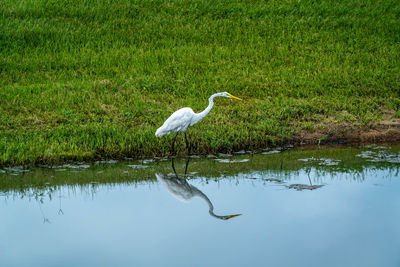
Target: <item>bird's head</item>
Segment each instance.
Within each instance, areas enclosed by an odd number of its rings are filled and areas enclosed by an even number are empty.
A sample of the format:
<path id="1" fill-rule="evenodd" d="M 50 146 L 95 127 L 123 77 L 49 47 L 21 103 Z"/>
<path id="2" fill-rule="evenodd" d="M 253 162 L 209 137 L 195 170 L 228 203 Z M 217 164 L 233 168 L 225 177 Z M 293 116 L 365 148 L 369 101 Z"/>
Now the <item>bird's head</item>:
<path id="1" fill-rule="evenodd" d="M 243 214 L 236 214 L 232 215 L 226 216 L 226 219 L 224 220 L 228 220 L 235 217 L 241 216 Z"/>
<path id="2" fill-rule="evenodd" d="M 239 98 L 234 96 L 227 92 L 221 92 L 223 93 L 218 93 L 217 95 L 222 97 L 233 98 L 231 99 L 243 100 Z"/>
<path id="3" fill-rule="evenodd" d="M 212 216 L 222 220 L 227 220 L 231 219 L 235 217 L 241 216 L 242 214 L 226 215 L 225 216 L 215 215 L 214 213 L 210 211 L 210 213 Z"/>

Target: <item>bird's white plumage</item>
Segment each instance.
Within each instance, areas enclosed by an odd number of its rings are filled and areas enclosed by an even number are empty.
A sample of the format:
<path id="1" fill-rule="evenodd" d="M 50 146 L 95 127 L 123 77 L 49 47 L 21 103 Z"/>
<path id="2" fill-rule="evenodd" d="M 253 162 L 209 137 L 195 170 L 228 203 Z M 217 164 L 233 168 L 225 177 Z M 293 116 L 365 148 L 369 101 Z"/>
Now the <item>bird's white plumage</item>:
<path id="1" fill-rule="evenodd" d="M 169 177 L 161 173 L 155 173 L 156 177 L 159 182 L 164 185 L 164 186 L 171 195 L 180 201 L 187 203 L 191 201 L 198 189 L 191 185 L 187 183 L 186 179 L 175 178 Z"/>
<path id="2" fill-rule="evenodd" d="M 186 107 L 178 110 L 173 113 L 164 123 L 161 127 L 157 129 L 156 133 L 156 137 L 160 137 L 167 134 L 179 132 L 179 131 L 184 132 L 186 131 L 187 127 L 191 126 L 192 120 L 195 115 L 194 111 L 190 108 Z"/>
<path id="3" fill-rule="evenodd" d="M 186 129 L 191 126 L 197 123 L 209 113 L 213 106 L 213 101 L 215 97 L 224 97 L 236 99 L 241 100 L 241 99 L 234 96 L 226 92 L 218 93 L 211 95 L 209 99 L 209 104 L 205 110 L 199 113 L 195 113 L 191 108 L 186 107 L 180 109 L 176 111 L 165 121 L 161 127 L 156 130 L 155 136 L 160 137 L 164 135 L 172 133 L 176 133 L 175 137 L 172 142 L 172 151 L 174 150 L 174 146 L 176 138 L 179 132 L 184 132 L 185 134 L 186 144 L 188 148 L 190 154 L 190 149 L 188 141 L 186 135 Z"/>
<path id="4" fill-rule="evenodd" d="M 237 99 L 242 100 L 226 92 L 221 93 L 217 93 L 212 95 L 209 99 L 209 104 L 207 108 L 202 112 L 198 113 L 194 113 L 192 109 L 187 107 L 179 109 L 173 113 L 155 133 L 156 137 L 160 137 L 167 134 L 181 132 L 185 132 L 188 127 L 193 125 L 199 121 L 207 115 L 210 111 L 213 105 L 213 99 L 216 97 L 224 97 Z"/>

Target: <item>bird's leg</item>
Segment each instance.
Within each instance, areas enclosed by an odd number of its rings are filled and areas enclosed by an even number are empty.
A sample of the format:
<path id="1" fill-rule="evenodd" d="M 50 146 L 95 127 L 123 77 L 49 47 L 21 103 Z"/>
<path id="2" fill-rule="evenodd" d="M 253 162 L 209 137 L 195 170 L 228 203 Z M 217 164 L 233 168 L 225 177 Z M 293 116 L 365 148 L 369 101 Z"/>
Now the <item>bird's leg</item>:
<path id="1" fill-rule="evenodd" d="M 312 186 L 312 184 L 310 176 L 311 168 L 310 169 L 307 174 L 308 176 L 309 181 L 311 186 Z"/>
<path id="2" fill-rule="evenodd" d="M 188 152 L 188 156 L 190 156 L 191 147 L 188 141 L 187 136 L 185 131 L 185 134 L 186 145 Z"/>
<path id="3" fill-rule="evenodd" d="M 171 154 L 173 157 L 174 153 L 174 146 L 177 136 L 179 132 L 177 132 L 173 140 L 171 150 Z"/>
<path id="4" fill-rule="evenodd" d="M 184 178 L 185 180 L 187 176 L 188 164 L 189 166 L 190 157 L 188 157 L 186 162 L 185 169 L 185 173 Z"/>
<path id="5" fill-rule="evenodd" d="M 172 168 L 175 174 L 176 178 L 179 178 L 175 169 L 174 163 L 174 159 L 173 157 L 171 161 L 172 163 Z"/>

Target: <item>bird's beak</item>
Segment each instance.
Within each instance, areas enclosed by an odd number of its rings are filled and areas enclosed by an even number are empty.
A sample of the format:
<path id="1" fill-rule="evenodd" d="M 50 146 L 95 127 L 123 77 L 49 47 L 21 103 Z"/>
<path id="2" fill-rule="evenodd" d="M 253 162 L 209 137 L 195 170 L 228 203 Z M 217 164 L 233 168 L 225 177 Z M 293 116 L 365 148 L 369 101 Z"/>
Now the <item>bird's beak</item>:
<path id="1" fill-rule="evenodd" d="M 234 99 L 241 100 L 243 100 L 230 94 L 228 94 L 229 97 Z"/>
<path id="2" fill-rule="evenodd" d="M 226 218 L 226 220 L 228 220 L 235 217 L 241 216 L 243 214 L 234 214 L 236 215 L 231 215 Z"/>

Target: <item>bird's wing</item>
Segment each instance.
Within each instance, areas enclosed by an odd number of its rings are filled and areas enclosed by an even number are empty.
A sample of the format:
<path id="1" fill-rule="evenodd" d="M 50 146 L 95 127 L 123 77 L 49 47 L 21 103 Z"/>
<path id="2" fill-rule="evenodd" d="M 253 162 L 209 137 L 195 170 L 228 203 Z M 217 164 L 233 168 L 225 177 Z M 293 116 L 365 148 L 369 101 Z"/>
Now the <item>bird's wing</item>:
<path id="1" fill-rule="evenodd" d="M 193 195 L 193 191 L 191 189 L 190 184 L 189 186 L 185 180 L 186 183 L 182 183 L 180 178 L 170 178 L 165 175 L 161 173 L 156 173 L 157 180 L 162 183 L 169 193 L 174 197 L 180 201 L 187 203 L 188 202 L 192 199 Z"/>
<path id="2" fill-rule="evenodd" d="M 167 134 L 172 132 L 183 131 L 190 125 L 192 118 L 194 114 L 193 110 L 190 108 L 183 108 L 174 112 L 164 123 L 159 129 L 162 134 L 162 135 Z"/>

